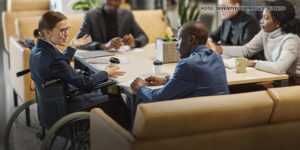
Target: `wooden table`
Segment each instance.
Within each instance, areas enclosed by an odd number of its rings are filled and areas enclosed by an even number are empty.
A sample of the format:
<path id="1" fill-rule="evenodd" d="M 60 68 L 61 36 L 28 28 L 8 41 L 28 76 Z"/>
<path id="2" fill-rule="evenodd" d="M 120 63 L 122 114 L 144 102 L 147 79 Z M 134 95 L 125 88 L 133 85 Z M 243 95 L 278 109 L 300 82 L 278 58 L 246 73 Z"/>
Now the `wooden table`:
<path id="1" fill-rule="evenodd" d="M 156 50 L 154 44 L 149 44 L 141 49 L 139 49 L 122 53 L 117 53 L 112 57 L 123 58 L 127 60 L 128 64 L 119 64 L 121 70 L 126 71 L 125 75 L 117 78 L 116 81 L 122 83 L 130 81 L 134 79 L 142 74 L 149 74 L 153 73 L 152 63 L 156 58 Z M 234 69 L 230 69 L 226 68 L 226 70 L 228 85 L 232 85 L 252 83 L 270 81 L 281 81 L 283 86 L 287 85 L 288 75 L 285 74 L 278 75 L 258 70 L 254 68 L 247 68 L 246 73 L 236 73 Z M 103 70 L 105 67 L 105 65 L 92 64 L 88 63 L 90 59 L 82 59 L 78 57 L 75 57 L 76 60 L 82 63 L 95 72 L 99 69 Z M 167 64 L 163 64 L 162 71 L 171 75 L 173 74 L 177 63 L 171 63 Z M 110 57 L 106 57 L 107 59 Z"/>

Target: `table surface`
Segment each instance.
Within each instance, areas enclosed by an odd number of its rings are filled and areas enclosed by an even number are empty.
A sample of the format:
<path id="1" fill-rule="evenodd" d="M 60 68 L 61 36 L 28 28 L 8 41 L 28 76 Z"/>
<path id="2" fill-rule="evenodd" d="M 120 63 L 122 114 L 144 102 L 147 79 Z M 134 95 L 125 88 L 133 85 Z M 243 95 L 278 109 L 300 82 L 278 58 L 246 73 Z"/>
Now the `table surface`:
<path id="1" fill-rule="evenodd" d="M 123 52 L 115 52 L 115 55 L 112 57 L 116 57 L 125 62 L 120 64 L 119 65 L 121 70 L 126 72 L 125 75 L 117 78 L 116 79 L 117 82 L 122 83 L 128 82 L 143 74 L 153 74 L 153 68 L 152 63 L 156 58 L 156 53 L 155 44 L 149 44 L 144 47 L 139 49 L 135 49 Z M 230 69 L 226 68 L 227 77 L 228 85 L 233 85 L 259 82 L 279 80 L 284 80 L 288 79 L 288 75 L 284 74 L 280 75 L 270 73 L 247 67 L 246 73 L 236 73 L 234 69 Z M 177 63 L 162 64 L 162 72 L 167 73 L 171 75 L 173 74 Z M 94 64 L 90 63 L 95 69 L 99 69 L 103 70 L 106 65 L 104 64 Z M 108 60 L 111 56 L 106 57 L 96 58 L 84 59 L 88 62 L 92 61 L 96 59 Z M 83 52 L 79 51 L 78 53 Z"/>

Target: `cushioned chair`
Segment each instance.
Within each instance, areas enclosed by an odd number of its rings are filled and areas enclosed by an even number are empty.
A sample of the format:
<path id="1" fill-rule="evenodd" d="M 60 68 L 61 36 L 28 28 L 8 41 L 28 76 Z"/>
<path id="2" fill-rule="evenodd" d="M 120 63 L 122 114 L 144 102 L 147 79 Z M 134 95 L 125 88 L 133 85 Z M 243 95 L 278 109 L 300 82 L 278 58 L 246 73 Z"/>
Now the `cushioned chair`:
<path id="1" fill-rule="evenodd" d="M 155 43 L 156 38 L 164 38 L 166 34 L 170 36 L 173 36 L 172 31 L 170 27 L 166 26 L 165 21 L 164 23 L 164 18 L 162 10 L 136 10 L 132 12 L 134 16 L 136 21 L 139 25 L 144 31 L 148 37 L 149 39 L 149 43 Z"/>
<path id="2" fill-rule="evenodd" d="M 9 38 L 10 36 L 14 36 L 16 35 L 16 31 L 14 27 L 15 21 L 18 18 L 34 16 L 40 16 L 46 12 L 46 10 L 41 10 L 37 11 L 27 11 L 9 12 L 2 12 L 2 26 L 3 30 L 4 44 L 5 48 L 9 54 L 10 47 L 9 49 Z"/>
<path id="3" fill-rule="evenodd" d="M 46 11 L 49 10 L 50 5 L 50 1 L 48 0 L 7 0 L 7 11 L 29 11 L 42 10 Z"/>
<path id="4" fill-rule="evenodd" d="M 35 97 L 35 87 L 33 82 L 31 79 L 30 73 L 18 78 L 14 75 L 18 72 L 25 69 L 29 68 L 29 63 L 30 49 L 20 45 L 15 37 L 10 37 L 10 42 L 11 46 L 10 49 L 11 79 L 13 89 L 15 94 L 14 93 L 15 101 L 17 95 L 25 102 Z M 17 19 L 15 23 L 17 36 L 23 39 L 25 35 L 25 37 L 36 40 L 33 36 L 33 32 L 38 26 L 38 22 L 40 18 L 41 17 L 26 17 L 28 18 L 23 18 Z M 70 34 L 69 32 L 69 37 L 67 40 L 67 45 L 70 45 L 69 44 L 72 39 L 76 35 L 80 28 L 82 24 L 83 20 L 83 14 L 73 14 L 69 15 L 66 15 L 68 18 L 69 23 L 71 27 Z M 59 50 L 64 50 L 65 48 L 66 47 L 58 46 Z"/>

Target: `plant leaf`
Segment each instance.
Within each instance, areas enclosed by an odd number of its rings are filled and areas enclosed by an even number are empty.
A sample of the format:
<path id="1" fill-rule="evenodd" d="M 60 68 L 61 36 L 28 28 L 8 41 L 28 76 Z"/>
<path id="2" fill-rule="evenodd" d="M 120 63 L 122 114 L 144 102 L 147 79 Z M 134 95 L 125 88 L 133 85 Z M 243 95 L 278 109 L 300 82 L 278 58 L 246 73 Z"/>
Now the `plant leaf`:
<path id="1" fill-rule="evenodd" d="M 200 14 L 200 10 L 199 9 L 196 13 L 195 18 L 194 16 L 193 21 L 199 20 L 198 19 Z"/>
<path id="2" fill-rule="evenodd" d="M 195 4 L 190 12 L 189 17 L 189 21 L 193 21 L 192 18 L 193 20 L 195 9 L 196 11 L 197 5 L 196 4 Z"/>

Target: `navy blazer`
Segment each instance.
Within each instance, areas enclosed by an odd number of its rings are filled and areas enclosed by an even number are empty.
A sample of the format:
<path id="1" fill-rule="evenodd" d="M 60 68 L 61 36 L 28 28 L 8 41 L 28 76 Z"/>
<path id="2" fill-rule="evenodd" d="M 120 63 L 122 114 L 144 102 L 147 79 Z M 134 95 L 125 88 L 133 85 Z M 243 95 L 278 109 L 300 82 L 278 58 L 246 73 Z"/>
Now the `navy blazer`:
<path id="1" fill-rule="evenodd" d="M 81 37 L 86 34 L 90 35 L 92 39 L 92 42 L 84 46 L 80 47 L 82 49 L 92 50 L 96 50 L 100 49 L 100 45 L 112 39 L 107 39 L 106 34 L 106 30 L 104 21 L 104 17 L 102 13 L 101 8 L 97 8 L 90 11 L 89 11 L 85 14 L 84 21 L 80 30 L 78 33 L 77 37 Z M 139 43 L 140 48 L 148 43 L 148 38 L 144 32 L 139 26 L 136 22 L 133 15 L 131 11 L 123 8 L 119 8 L 117 9 L 118 29 L 118 37 L 122 37 L 121 38 L 127 34 L 132 34 L 136 43 Z"/>
<path id="2" fill-rule="evenodd" d="M 209 49 L 204 45 L 199 45 L 189 57 L 180 61 L 177 65 L 174 72 L 173 76 L 164 86 L 164 87 L 158 90 L 153 90 L 149 88 L 144 86 L 139 88 L 137 94 L 137 100 L 140 102 L 150 102 L 183 98 L 214 95 L 225 94 L 229 93 L 225 69 L 223 61 L 221 56 L 215 52 Z"/>
<path id="3" fill-rule="evenodd" d="M 66 48 L 62 54 L 54 45 L 53 45 L 43 40 L 38 39 L 36 44 L 33 48 L 31 52 L 29 62 L 31 74 L 31 77 L 37 86 L 42 86 L 40 85 L 44 83 L 50 81 L 54 79 L 60 79 L 68 83 L 68 91 L 71 91 L 77 88 L 82 89 L 91 89 L 98 84 L 102 82 L 107 81 L 109 75 L 104 71 L 100 71 L 94 74 L 87 76 L 80 74 L 74 69 L 70 66 L 70 62 L 74 55 L 76 50 L 70 47 Z M 95 99 L 95 97 L 99 97 L 101 99 L 107 99 L 107 96 L 103 96 L 100 94 L 90 93 L 92 94 L 86 94 L 82 96 L 78 96 L 71 99 L 75 100 L 69 101 L 71 106 L 71 111 L 80 110 L 95 104 L 99 103 L 99 99 Z"/>

